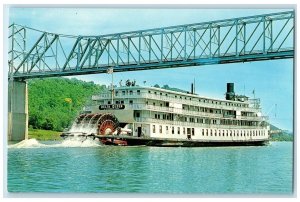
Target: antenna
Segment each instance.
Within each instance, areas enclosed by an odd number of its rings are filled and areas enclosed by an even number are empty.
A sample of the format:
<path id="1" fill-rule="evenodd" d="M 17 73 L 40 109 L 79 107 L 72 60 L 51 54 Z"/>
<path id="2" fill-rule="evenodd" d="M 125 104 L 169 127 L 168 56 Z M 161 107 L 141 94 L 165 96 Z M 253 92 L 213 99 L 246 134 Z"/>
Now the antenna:
<path id="1" fill-rule="evenodd" d="M 195 77 L 194 80 L 194 89 L 193 90 L 194 94 L 196 94 L 195 91 Z"/>

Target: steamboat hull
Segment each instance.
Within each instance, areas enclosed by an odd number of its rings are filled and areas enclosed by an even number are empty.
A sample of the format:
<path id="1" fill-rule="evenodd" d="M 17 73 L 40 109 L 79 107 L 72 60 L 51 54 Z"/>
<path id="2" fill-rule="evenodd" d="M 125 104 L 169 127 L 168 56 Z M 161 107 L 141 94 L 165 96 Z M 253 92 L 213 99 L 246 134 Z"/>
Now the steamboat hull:
<path id="1" fill-rule="evenodd" d="M 126 141 L 126 145 L 129 146 L 135 146 L 142 145 L 149 146 L 170 147 L 215 147 L 234 146 L 263 146 L 268 144 L 268 140 L 264 140 L 242 141 L 207 141 L 203 140 L 183 139 L 178 139 L 156 138 L 152 138 L 128 137 L 105 137 L 97 136 L 100 138 L 108 139 L 113 141 L 120 141 L 118 140 Z"/>
<path id="2" fill-rule="evenodd" d="M 85 139 L 87 138 L 91 138 L 95 140 L 99 140 L 102 144 L 106 145 L 123 146 L 146 146 L 169 147 L 216 147 L 237 146 L 263 146 L 268 144 L 270 140 L 259 140 L 237 141 L 222 141 L 204 140 L 182 139 L 157 138 L 145 137 L 120 136 L 104 135 L 86 135 L 75 135 L 81 137 Z M 65 138 L 75 136 L 70 134 L 62 134 L 60 137 Z"/>

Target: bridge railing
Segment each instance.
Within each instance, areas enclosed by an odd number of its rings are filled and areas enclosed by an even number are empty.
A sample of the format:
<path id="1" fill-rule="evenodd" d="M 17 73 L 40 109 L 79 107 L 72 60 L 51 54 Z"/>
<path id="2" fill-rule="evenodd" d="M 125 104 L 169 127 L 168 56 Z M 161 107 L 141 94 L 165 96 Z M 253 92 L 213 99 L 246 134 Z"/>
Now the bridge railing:
<path id="1" fill-rule="evenodd" d="M 159 68 L 165 68 L 185 66 L 215 64 L 252 61 L 272 59 L 292 58 L 294 54 L 294 11 L 284 12 L 238 18 L 175 26 L 96 36 L 76 36 L 64 35 L 46 32 L 15 24 L 10 25 L 9 45 L 10 43 L 9 58 L 10 76 L 16 78 L 25 78 L 67 75 L 73 75 L 97 73 L 105 73 L 108 67 L 114 67 L 114 72 Z"/>

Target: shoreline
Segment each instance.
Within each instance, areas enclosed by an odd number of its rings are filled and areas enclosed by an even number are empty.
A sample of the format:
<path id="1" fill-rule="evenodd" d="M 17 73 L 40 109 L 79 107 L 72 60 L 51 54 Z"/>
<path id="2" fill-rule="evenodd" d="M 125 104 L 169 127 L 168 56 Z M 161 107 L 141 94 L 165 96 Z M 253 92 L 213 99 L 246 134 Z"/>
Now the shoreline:
<path id="1" fill-rule="evenodd" d="M 62 137 L 61 139 L 60 134 L 63 132 L 49 130 L 37 129 L 29 129 L 28 132 L 28 139 L 35 139 L 41 141 L 53 141 L 62 140 Z"/>

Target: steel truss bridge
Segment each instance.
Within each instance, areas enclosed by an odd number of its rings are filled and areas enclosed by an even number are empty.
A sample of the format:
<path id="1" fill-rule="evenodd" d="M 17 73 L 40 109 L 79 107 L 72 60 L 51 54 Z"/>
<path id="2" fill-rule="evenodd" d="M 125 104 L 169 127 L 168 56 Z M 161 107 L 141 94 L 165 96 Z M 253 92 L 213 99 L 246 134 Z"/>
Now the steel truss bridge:
<path id="1" fill-rule="evenodd" d="M 203 65 L 233 63 L 290 58 L 294 58 L 294 11 L 284 12 L 237 18 L 183 25 L 112 34 L 95 36 L 75 36 L 50 33 L 15 24 L 9 25 L 9 77 L 13 79 L 22 80 L 31 78 L 42 77 L 64 76 L 101 73 L 106 73 L 109 68 L 113 68 L 114 72 L 130 71 Z"/>

